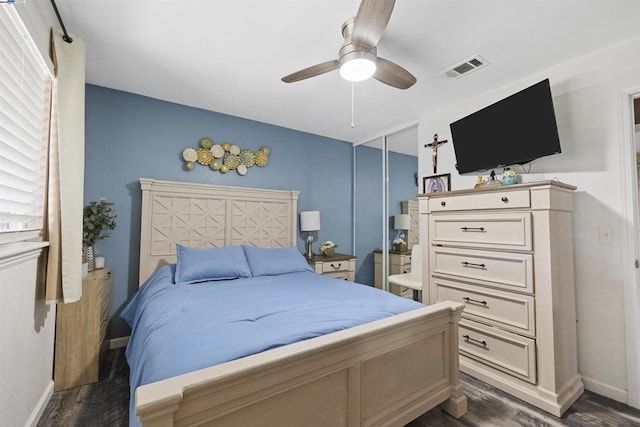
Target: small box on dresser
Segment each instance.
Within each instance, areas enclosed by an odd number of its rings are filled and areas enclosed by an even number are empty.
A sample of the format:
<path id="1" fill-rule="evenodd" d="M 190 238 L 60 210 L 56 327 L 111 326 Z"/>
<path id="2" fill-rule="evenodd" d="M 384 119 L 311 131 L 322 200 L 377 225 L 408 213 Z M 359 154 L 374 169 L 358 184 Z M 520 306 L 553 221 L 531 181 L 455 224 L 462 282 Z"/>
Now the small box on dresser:
<path id="1" fill-rule="evenodd" d="M 582 394 L 584 386 L 577 370 L 577 344 L 572 226 L 573 194 L 575 187 L 560 182 L 544 181 L 525 184 L 419 195 L 420 220 L 425 222 L 428 233 L 428 263 L 429 297 L 431 303 L 450 300 L 465 304 L 459 329 L 460 369 L 558 417 Z"/>
<path id="2" fill-rule="evenodd" d="M 106 348 L 105 338 L 106 330 L 110 315 L 112 281 L 110 268 L 105 268 L 92 271 L 83 277 L 82 286 L 82 297 L 80 301 L 68 304 L 57 303 L 54 373 L 55 391 L 66 389 L 98 381 L 100 360 Z"/>

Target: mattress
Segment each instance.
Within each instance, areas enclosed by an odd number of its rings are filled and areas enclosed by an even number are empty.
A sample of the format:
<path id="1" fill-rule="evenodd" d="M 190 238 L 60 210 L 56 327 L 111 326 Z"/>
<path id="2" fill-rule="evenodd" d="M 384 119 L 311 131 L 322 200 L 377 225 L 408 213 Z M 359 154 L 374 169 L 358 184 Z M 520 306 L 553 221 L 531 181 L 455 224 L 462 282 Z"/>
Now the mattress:
<path id="1" fill-rule="evenodd" d="M 121 314 L 133 329 L 126 353 L 130 369 L 131 402 L 130 407 L 130 425 L 138 425 L 134 400 L 135 389 L 139 386 L 274 348 L 341 330 L 422 307 L 422 304 L 367 286 L 329 278 L 310 272 L 303 272 L 229 280 L 203 282 L 189 285 L 173 283 L 174 264 L 159 268 L 140 289 Z"/>

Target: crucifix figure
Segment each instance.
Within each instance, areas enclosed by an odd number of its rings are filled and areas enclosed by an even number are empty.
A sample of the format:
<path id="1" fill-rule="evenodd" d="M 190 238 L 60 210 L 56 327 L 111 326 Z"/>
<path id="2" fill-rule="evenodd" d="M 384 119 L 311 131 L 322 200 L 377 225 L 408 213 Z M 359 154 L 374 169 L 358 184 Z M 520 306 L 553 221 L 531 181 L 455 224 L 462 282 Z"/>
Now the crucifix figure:
<path id="1" fill-rule="evenodd" d="M 433 169 L 433 173 L 436 174 L 437 172 L 437 151 L 439 147 L 440 146 L 448 142 L 447 140 L 439 141 L 438 140 L 438 134 L 434 134 L 433 138 L 433 142 L 429 144 L 425 144 L 425 147 L 429 147 L 433 150 L 432 159 Z"/>

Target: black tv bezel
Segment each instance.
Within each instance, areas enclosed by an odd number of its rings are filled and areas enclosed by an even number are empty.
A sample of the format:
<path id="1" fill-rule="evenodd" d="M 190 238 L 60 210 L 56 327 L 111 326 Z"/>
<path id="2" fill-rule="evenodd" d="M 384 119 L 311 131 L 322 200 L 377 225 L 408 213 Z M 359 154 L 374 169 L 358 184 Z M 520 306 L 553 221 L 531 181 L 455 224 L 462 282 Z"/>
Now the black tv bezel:
<path id="1" fill-rule="evenodd" d="M 552 114 L 555 130 L 555 140 L 557 143 L 557 151 L 550 152 L 545 154 L 530 156 L 515 160 L 509 163 L 498 163 L 488 166 L 475 169 L 460 171 L 457 163 L 454 165 L 459 174 L 463 174 L 475 172 L 482 172 L 505 167 L 512 165 L 520 165 L 528 163 L 540 158 L 561 153 L 561 147 L 556 115 L 555 112 L 555 107 L 551 90 L 550 80 L 547 78 L 497 101 L 483 108 L 465 116 L 449 124 L 451 134 L 451 138 L 453 142 L 454 152 L 456 144 L 454 139 L 452 126 L 473 116 L 520 95 L 524 92 L 526 92 L 539 85 L 545 84 L 549 92 L 550 110 Z M 456 152 L 456 160 L 458 159 Z"/>

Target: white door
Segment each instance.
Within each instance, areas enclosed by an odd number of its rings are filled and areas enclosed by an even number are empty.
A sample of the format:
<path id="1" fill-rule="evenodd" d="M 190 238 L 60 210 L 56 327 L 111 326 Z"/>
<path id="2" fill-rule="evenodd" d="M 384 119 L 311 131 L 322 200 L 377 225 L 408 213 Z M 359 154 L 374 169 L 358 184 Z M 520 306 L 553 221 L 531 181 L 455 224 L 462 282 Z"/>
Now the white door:
<path id="1" fill-rule="evenodd" d="M 636 150 L 636 130 L 634 108 L 634 100 L 640 98 L 640 87 L 633 90 L 623 92 L 620 99 L 621 143 L 622 158 L 621 173 L 623 189 L 622 211 L 623 217 L 623 252 L 625 309 L 625 323 L 627 366 L 627 401 L 629 405 L 640 408 L 640 204 L 637 153 L 640 148 L 640 140 Z M 640 101 L 635 101 L 636 106 L 640 106 Z"/>

